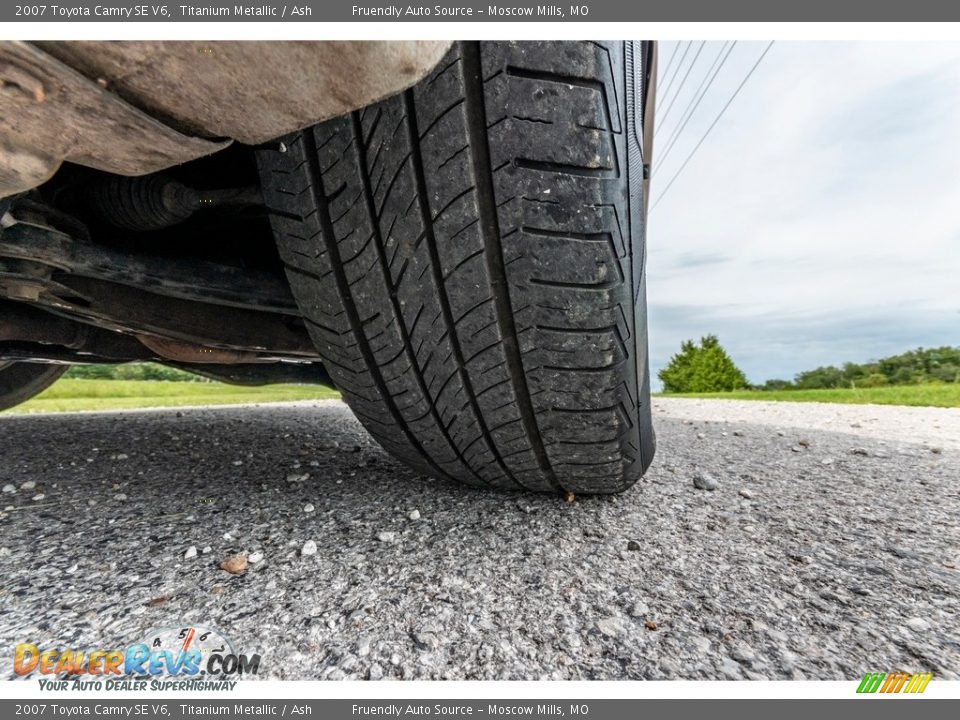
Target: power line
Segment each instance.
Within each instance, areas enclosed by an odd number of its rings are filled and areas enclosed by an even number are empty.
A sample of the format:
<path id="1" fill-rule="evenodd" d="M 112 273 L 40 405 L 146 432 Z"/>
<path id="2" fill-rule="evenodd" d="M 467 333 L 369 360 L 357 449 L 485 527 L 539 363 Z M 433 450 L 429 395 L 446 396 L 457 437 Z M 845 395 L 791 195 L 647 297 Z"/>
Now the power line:
<path id="1" fill-rule="evenodd" d="M 654 138 L 661 127 L 661 124 L 666 118 L 687 81 L 705 45 L 705 41 L 701 41 L 700 45 L 693 58 L 691 63 L 683 77 L 676 91 L 673 95 L 670 102 L 664 110 L 658 117 L 654 132 Z"/>
<path id="2" fill-rule="evenodd" d="M 687 107 L 677 125 L 667 141 L 665 150 L 656 162 L 655 171 L 662 167 L 666 158 L 677 143 L 683 131 L 712 85 L 714 81 L 735 47 L 737 41 L 733 41 L 727 50 L 728 42 L 724 43 L 715 59 Z M 727 53 L 724 55 L 725 48 Z"/>
<path id="3" fill-rule="evenodd" d="M 667 144 L 674 140 L 678 132 L 682 129 L 683 125 L 696 108 L 694 104 L 700 96 L 700 92 L 703 88 L 717 64 L 723 51 L 727 49 L 728 41 L 725 40 L 719 51 L 705 74 L 690 99 L 676 123 L 673 127 L 673 131 L 667 139 Z"/>
<path id="4" fill-rule="evenodd" d="M 770 41 L 759 57 L 723 107 L 720 112 L 697 143 L 651 207 L 651 212 L 663 198 L 666 194 L 710 133 L 717 124 L 733 101 L 765 57 L 773 45 L 775 41 Z"/>
<path id="5" fill-rule="evenodd" d="M 660 83 L 660 77 L 665 77 L 667 73 L 668 73 L 679 48 L 682 43 L 678 41 L 674 46 L 673 50 L 669 58 L 667 63 L 662 72 L 658 73 L 657 84 L 657 88 L 659 91 Z"/>
<path id="6" fill-rule="evenodd" d="M 673 82 L 687 55 L 692 45 L 692 41 L 688 41 L 677 65 L 662 91 L 662 98 L 665 99 Z"/>

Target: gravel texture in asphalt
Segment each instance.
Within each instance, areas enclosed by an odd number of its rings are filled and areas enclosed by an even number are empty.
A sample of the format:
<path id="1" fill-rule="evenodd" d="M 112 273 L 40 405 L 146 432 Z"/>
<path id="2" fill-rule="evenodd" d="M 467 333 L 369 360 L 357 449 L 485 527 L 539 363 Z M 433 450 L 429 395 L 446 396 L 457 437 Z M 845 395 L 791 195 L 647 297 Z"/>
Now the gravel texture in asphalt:
<path id="1" fill-rule="evenodd" d="M 676 400 L 656 404 L 658 456 L 644 480 L 620 496 L 576 498 L 486 492 L 418 477 L 385 454 L 337 401 L 306 405 L 0 418 L 0 654 L 7 659 L 20 641 L 47 647 L 125 647 L 152 628 L 196 624 L 219 628 L 242 651 L 262 653 L 261 677 L 292 679 L 745 679 L 854 679 L 869 671 L 929 671 L 941 678 L 960 679 L 960 452 L 945 443 L 880 439 L 838 422 L 839 432 L 797 428 L 784 405 L 759 424 L 756 406 L 742 413 L 720 401 L 695 407 Z"/>

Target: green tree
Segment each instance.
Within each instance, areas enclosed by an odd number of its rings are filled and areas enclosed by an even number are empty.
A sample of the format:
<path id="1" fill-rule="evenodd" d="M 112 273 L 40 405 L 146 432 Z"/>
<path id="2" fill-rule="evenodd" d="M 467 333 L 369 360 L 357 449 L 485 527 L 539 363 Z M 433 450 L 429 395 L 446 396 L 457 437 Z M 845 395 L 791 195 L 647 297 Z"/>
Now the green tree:
<path id="1" fill-rule="evenodd" d="M 792 381 L 781 379 L 771 379 L 766 381 L 763 385 L 758 387 L 757 389 L 771 391 L 780 391 L 794 388 Z"/>
<path id="2" fill-rule="evenodd" d="M 856 381 L 856 387 L 867 388 L 880 387 L 888 384 L 888 377 L 882 373 L 877 372 L 869 375 Z"/>
<path id="3" fill-rule="evenodd" d="M 702 337 L 699 345 L 689 340 L 682 343 L 680 352 L 672 357 L 668 365 L 658 373 L 665 393 L 687 393 L 732 391 L 746 388 L 748 384 L 745 375 L 735 364 L 714 335 Z"/>
<path id="4" fill-rule="evenodd" d="M 812 370 L 799 373 L 795 379 L 795 386 L 800 389 L 813 389 L 847 387 L 848 386 L 845 380 L 843 370 L 834 366 L 823 366 Z"/>
<path id="5" fill-rule="evenodd" d="M 827 366 L 799 373 L 795 378 L 794 386 L 803 389 L 874 387 L 881 385 L 907 385 L 933 382 L 954 383 L 960 382 L 960 347 L 945 346 L 937 348 L 919 348 L 902 354 L 864 363 L 845 363 L 842 368 Z"/>

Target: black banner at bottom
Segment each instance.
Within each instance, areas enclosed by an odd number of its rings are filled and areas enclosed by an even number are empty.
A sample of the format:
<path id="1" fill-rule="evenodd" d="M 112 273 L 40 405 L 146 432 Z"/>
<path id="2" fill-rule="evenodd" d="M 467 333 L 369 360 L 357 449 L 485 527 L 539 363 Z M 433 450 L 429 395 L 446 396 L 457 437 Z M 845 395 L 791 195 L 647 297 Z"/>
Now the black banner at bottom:
<path id="1" fill-rule="evenodd" d="M 245 718 L 322 718 L 326 720 L 416 718 L 428 717 L 434 720 L 473 718 L 510 718 L 615 720 L 687 716 L 709 717 L 713 720 L 771 720 L 783 720 L 842 717 L 846 720 L 894 720 L 908 712 L 911 720 L 922 720 L 960 716 L 960 700 L 870 696 L 858 698 L 830 700 L 751 699 L 634 699 L 578 700 L 564 699 L 530 700 L 359 700 L 326 699 L 322 700 L 220 700 L 216 699 L 138 700 L 0 700 L 0 717 L 41 719 L 91 717 L 109 717 L 148 720 L 174 720 L 209 717 L 239 720 Z"/>

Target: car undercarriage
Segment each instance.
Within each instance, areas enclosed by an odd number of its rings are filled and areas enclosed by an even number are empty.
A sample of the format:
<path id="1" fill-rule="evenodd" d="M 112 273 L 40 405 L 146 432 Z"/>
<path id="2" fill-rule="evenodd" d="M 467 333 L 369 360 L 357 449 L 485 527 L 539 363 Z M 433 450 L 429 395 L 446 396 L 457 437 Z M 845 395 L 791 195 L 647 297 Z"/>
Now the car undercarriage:
<path id="1" fill-rule="evenodd" d="M 433 42 L 369 43 L 7 43 L 0 44 L 0 68 L 5 106 L 0 129 L 0 362 L 85 363 L 157 361 L 231 383 L 329 382 L 280 264 L 259 186 L 253 148 L 309 124 L 348 111 L 410 85 L 433 66 L 449 44 Z"/>

